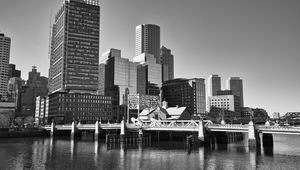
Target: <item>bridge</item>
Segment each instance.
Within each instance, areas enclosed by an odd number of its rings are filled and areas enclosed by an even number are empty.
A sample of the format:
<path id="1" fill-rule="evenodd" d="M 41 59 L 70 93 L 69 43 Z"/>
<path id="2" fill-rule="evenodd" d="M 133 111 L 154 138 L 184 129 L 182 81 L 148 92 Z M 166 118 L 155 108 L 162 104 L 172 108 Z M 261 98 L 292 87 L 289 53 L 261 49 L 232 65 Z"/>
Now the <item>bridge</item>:
<path id="1" fill-rule="evenodd" d="M 223 132 L 248 133 L 248 141 L 249 147 L 255 148 L 260 146 L 260 138 L 259 133 L 263 134 L 263 145 L 267 141 L 269 145 L 273 146 L 273 138 L 272 134 L 281 134 L 296 135 L 300 135 L 300 128 L 292 126 L 280 126 L 272 125 L 268 122 L 265 123 L 265 125 L 254 125 L 252 121 L 245 125 L 239 124 L 225 124 L 224 122 L 221 124 L 214 124 L 210 121 L 204 120 L 158 120 L 153 119 L 149 121 L 140 121 L 136 119 L 132 123 L 126 124 L 124 120 L 120 123 L 115 123 L 111 124 L 109 123 L 103 124 L 97 121 L 95 124 L 77 124 L 73 122 L 71 125 L 56 125 L 53 123 L 49 126 L 41 127 L 44 129 L 51 132 L 52 137 L 56 131 L 71 131 L 71 137 L 73 138 L 76 131 L 85 131 L 90 130 L 94 131 L 96 140 L 101 130 L 120 130 L 120 136 L 124 136 L 125 132 L 138 132 L 140 136 L 145 131 L 153 131 L 160 132 L 158 131 L 179 132 L 194 132 L 198 133 L 198 138 L 200 143 L 205 141 L 206 136 L 207 132 Z"/>
<path id="2" fill-rule="evenodd" d="M 192 132 L 198 132 L 201 125 L 202 125 L 205 131 L 220 132 L 232 132 L 249 133 L 249 124 L 245 125 L 239 124 L 214 124 L 208 121 L 186 120 L 152 120 L 150 121 L 144 121 L 127 124 L 123 123 L 126 125 L 126 129 L 130 131 L 138 131 L 140 128 L 144 131 L 169 131 Z M 81 130 L 95 130 L 98 123 L 99 129 L 108 130 L 121 130 L 122 126 L 122 123 L 107 123 L 105 124 L 97 122 L 94 124 L 77 124 L 73 123 L 68 125 L 49 125 L 42 127 L 44 129 L 48 131 L 54 130 L 71 131 L 72 129 Z M 272 126 L 266 123 L 266 125 L 253 125 L 256 131 L 260 133 L 275 134 L 285 134 L 300 135 L 300 127 L 288 126 Z"/>

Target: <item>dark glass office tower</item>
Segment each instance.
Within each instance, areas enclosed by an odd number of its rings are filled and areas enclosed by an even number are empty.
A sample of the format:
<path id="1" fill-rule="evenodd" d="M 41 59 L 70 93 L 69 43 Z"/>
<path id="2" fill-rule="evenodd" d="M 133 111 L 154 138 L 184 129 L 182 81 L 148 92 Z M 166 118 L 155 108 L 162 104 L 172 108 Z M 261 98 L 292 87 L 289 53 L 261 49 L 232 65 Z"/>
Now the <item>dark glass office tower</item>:
<path id="1" fill-rule="evenodd" d="M 195 116 L 205 116 L 205 110 L 206 104 L 205 97 L 206 99 L 205 88 L 205 79 L 200 78 L 196 78 L 190 79 L 178 78 L 180 79 L 176 79 L 165 81 L 162 86 L 162 100 L 168 102 L 168 106 L 173 107 L 179 106 L 180 107 L 187 107 L 191 113 Z"/>
<path id="2" fill-rule="evenodd" d="M 162 46 L 160 50 L 160 62 L 162 65 L 162 82 L 169 80 L 175 79 L 174 78 L 174 57 L 171 52 L 171 50 L 163 46 Z"/>
<path id="3" fill-rule="evenodd" d="M 58 91 L 81 92 L 93 93 L 97 91 L 98 82 L 99 48 L 100 26 L 100 11 L 99 0 L 65 0 L 62 6 L 56 15 L 52 30 L 51 49 L 51 54 L 49 74 L 49 89 L 50 93 Z"/>
<path id="4" fill-rule="evenodd" d="M 227 89 L 232 90 L 233 95 L 235 95 L 239 97 L 240 101 L 240 106 L 243 107 L 244 107 L 243 92 L 243 80 L 239 77 L 229 77 L 227 81 L 226 82 Z"/>

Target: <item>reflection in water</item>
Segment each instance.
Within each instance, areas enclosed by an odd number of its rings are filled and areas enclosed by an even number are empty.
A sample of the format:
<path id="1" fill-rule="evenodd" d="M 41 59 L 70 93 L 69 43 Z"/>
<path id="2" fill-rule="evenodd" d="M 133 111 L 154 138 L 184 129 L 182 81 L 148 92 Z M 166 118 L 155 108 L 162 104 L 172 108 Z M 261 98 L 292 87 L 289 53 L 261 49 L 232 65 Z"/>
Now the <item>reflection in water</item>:
<path id="1" fill-rule="evenodd" d="M 256 162 L 257 164 L 256 160 L 257 162 L 256 156 L 256 152 L 255 152 L 251 150 L 249 151 L 250 159 L 250 164 L 252 169 L 255 169 L 256 167 Z"/>
<path id="2" fill-rule="evenodd" d="M 74 140 L 75 139 L 71 138 L 70 145 L 70 157 L 73 162 L 74 158 L 74 148 L 75 150 L 74 145 Z"/>
<path id="3" fill-rule="evenodd" d="M 94 143 L 94 165 L 97 166 L 98 162 L 98 154 L 99 150 L 98 147 L 99 149 L 99 144 L 98 140 L 95 140 Z"/>
<path id="4" fill-rule="evenodd" d="M 297 142 L 300 138 L 292 137 L 286 140 L 286 136 L 276 136 L 274 139 L 274 148 L 263 148 L 263 154 L 258 151 L 249 151 L 246 142 L 246 140 L 226 145 L 218 145 L 191 149 L 189 154 L 184 142 L 154 142 L 150 145 L 139 144 L 135 143 L 119 144 L 109 147 L 101 140 L 74 140 L 66 139 L 48 138 L 42 139 L 38 138 L 32 139 L 0 139 L 0 158 L 1 168 L 6 169 L 84 169 L 88 170 L 99 169 L 154 169 L 225 169 L 299 169 L 300 165 L 300 144 Z"/>
<path id="5" fill-rule="evenodd" d="M 199 147 L 199 166 L 200 164 L 199 168 L 202 169 L 206 169 L 205 166 L 205 161 L 204 148 L 203 147 Z"/>

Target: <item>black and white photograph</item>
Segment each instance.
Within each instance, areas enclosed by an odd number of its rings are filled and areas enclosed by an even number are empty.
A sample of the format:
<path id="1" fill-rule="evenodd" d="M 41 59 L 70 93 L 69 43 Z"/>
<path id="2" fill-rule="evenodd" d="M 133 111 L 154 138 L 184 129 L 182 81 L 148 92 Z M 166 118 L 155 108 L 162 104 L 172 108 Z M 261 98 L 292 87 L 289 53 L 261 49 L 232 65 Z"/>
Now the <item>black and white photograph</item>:
<path id="1" fill-rule="evenodd" d="M 233 170 L 246 169 L 295 170 L 300 168 L 300 0 L 0 0 L 0 170 L 207 170 Z"/>

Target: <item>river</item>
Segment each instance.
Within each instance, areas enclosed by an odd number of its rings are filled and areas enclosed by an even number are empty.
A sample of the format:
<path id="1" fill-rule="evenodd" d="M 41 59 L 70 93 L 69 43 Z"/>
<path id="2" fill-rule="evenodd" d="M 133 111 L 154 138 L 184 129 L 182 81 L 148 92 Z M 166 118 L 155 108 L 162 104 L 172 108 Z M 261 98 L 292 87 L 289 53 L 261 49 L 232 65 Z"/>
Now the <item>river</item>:
<path id="1" fill-rule="evenodd" d="M 91 139 L 80 139 L 70 140 L 70 138 L 28 138 L 0 139 L 0 169 L 11 169 L 15 170 L 26 169 L 36 169 L 63 170 L 67 169 L 74 170 L 114 169 L 133 170 L 137 169 L 154 170 L 181 170 L 204 169 L 287 169 L 300 169 L 300 136 L 282 135 L 273 135 L 274 139 L 274 148 L 265 149 L 262 147 L 261 151 L 249 151 L 247 144 L 247 139 L 225 145 L 218 145 L 214 147 L 198 147 L 188 150 L 184 141 L 180 142 L 151 142 L 151 144 L 134 144 L 112 145 L 107 146 L 104 140 L 100 140 L 96 142 Z"/>

